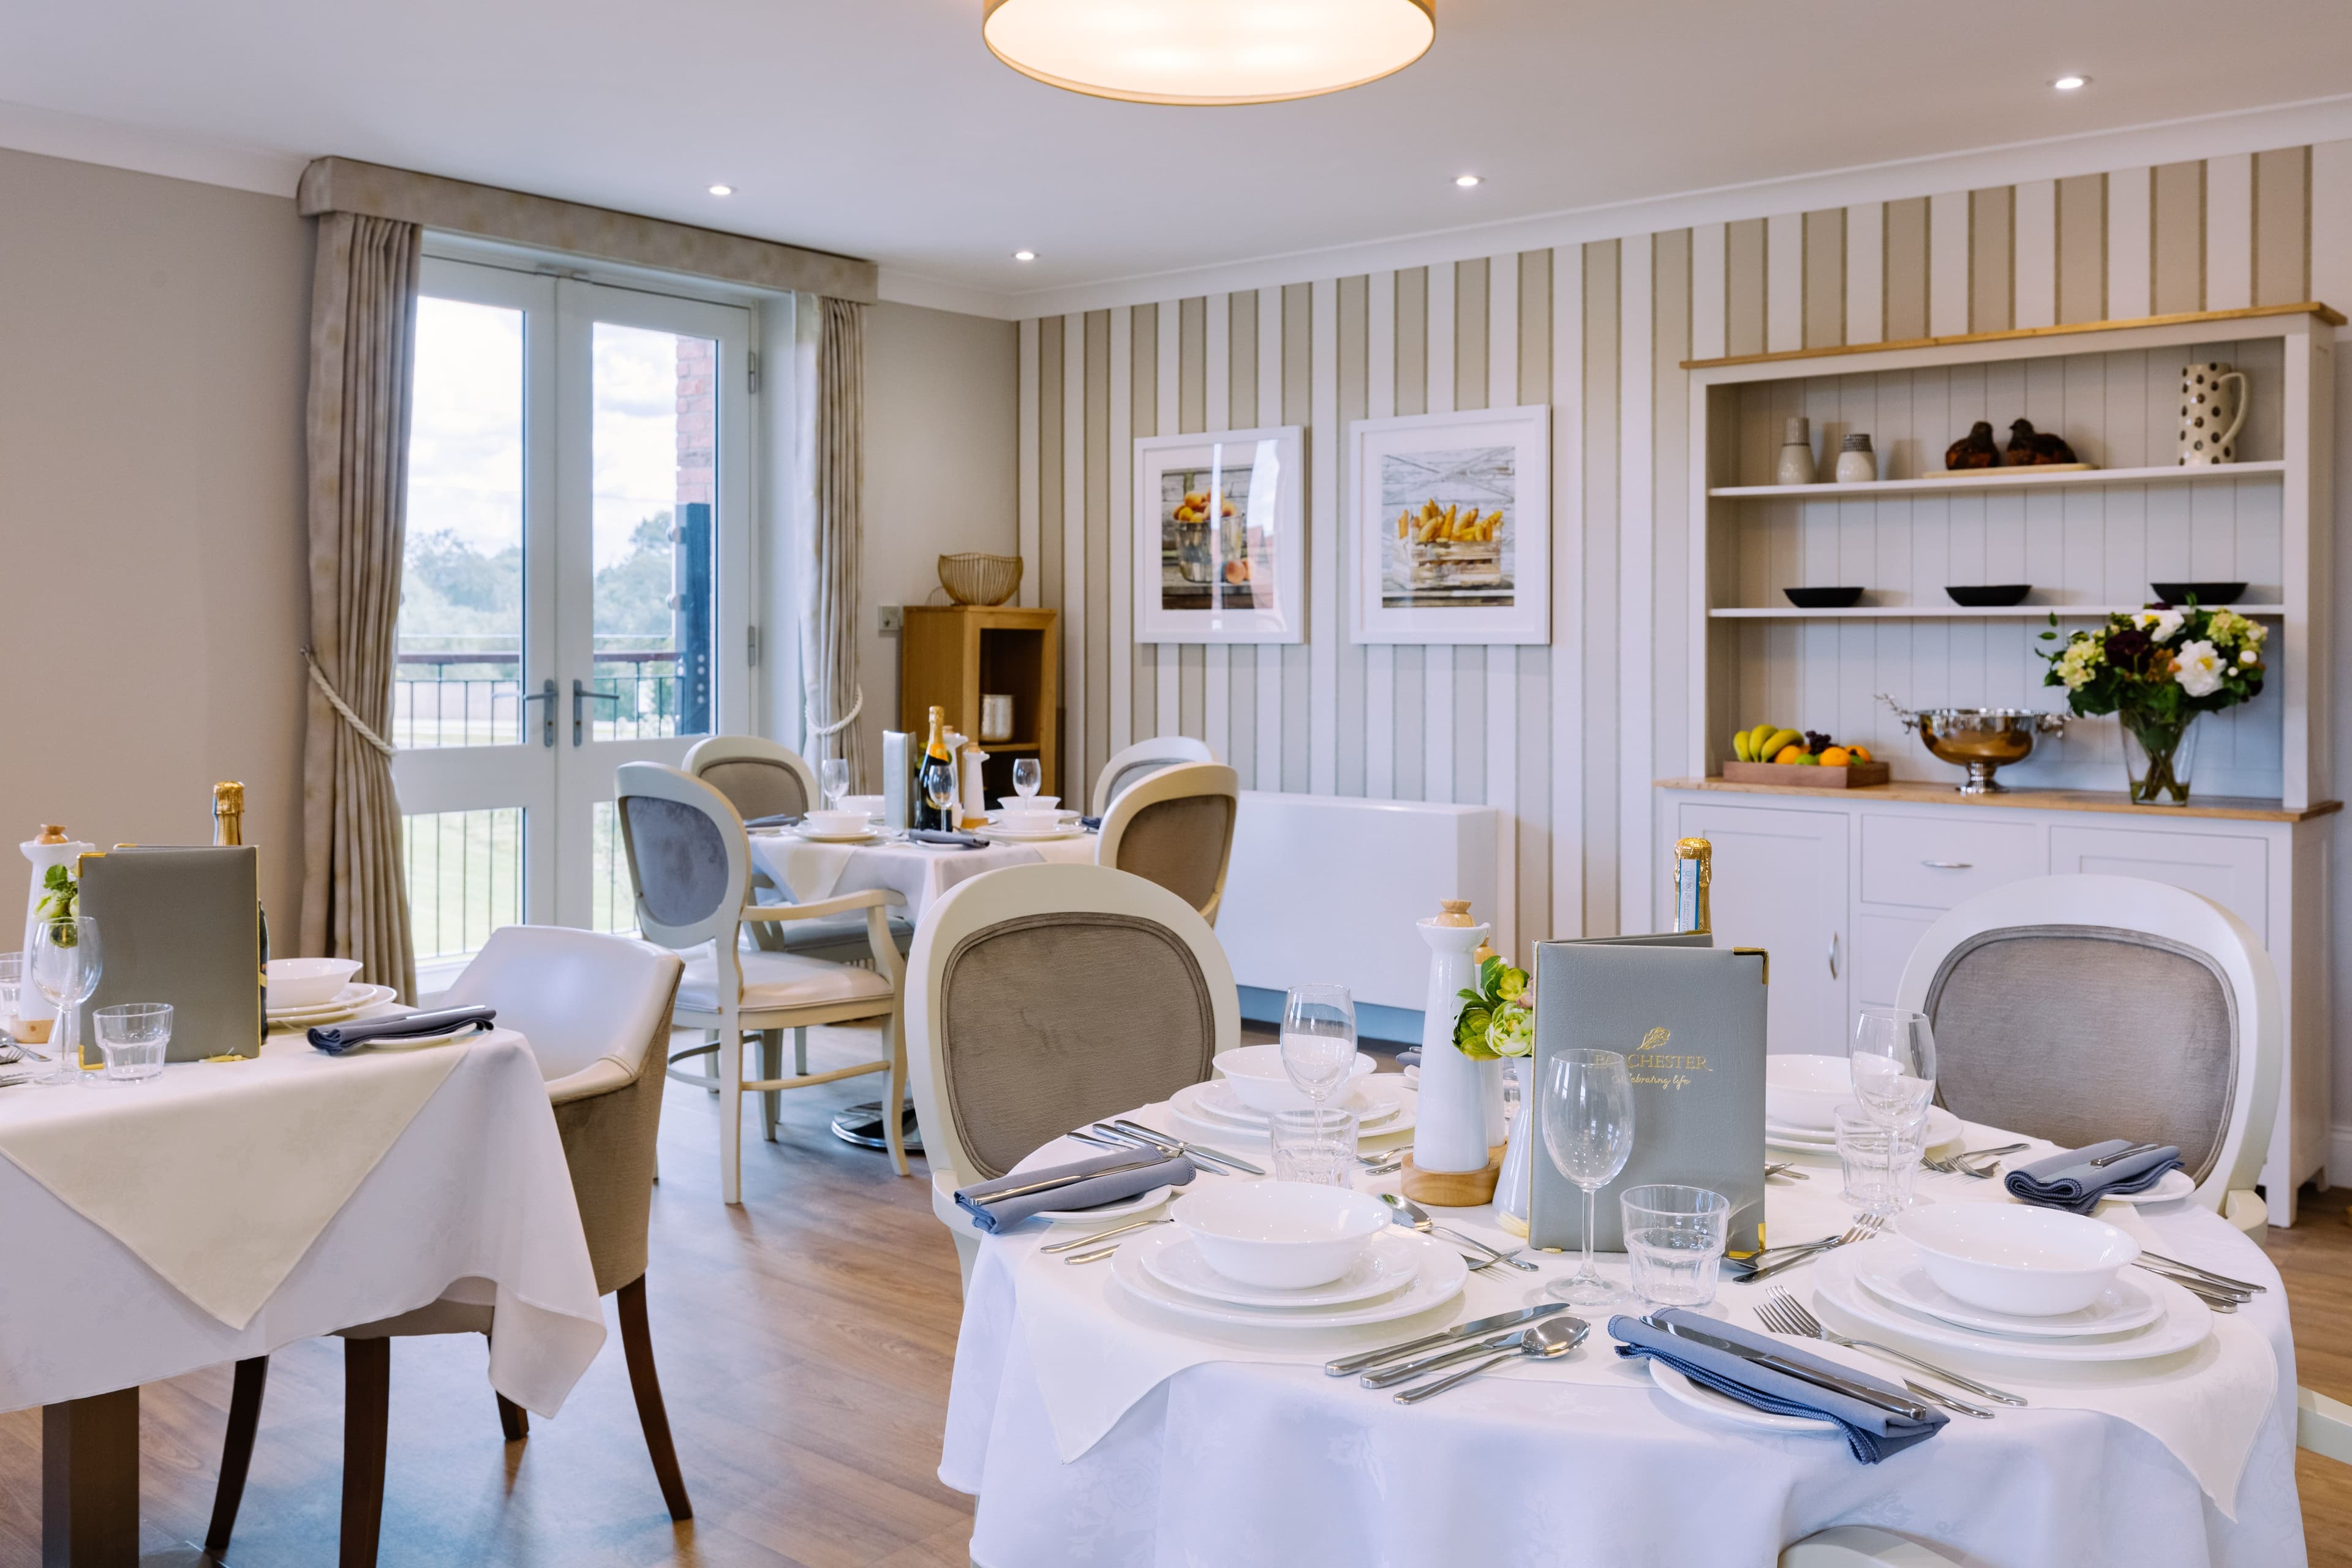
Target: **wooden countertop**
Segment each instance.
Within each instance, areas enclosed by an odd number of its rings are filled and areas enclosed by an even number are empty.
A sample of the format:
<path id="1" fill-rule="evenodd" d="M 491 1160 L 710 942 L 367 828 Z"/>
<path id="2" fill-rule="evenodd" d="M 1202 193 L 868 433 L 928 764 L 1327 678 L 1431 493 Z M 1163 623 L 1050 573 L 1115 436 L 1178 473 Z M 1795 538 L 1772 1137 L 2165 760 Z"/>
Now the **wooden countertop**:
<path id="1" fill-rule="evenodd" d="M 2188 806 L 2135 805 L 2120 792 L 2017 788 L 1996 794 L 1962 795 L 1949 784 L 1896 780 L 1881 786 L 1850 788 L 1733 783 L 1718 777 L 1658 779 L 1653 783 L 1663 789 L 1823 798 L 1862 805 L 1886 801 L 1952 806 L 2073 811 L 2174 818 L 2210 818 L 2273 822 L 2300 822 L 2341 811 L 2342 802 L 2325 801 L 2299 810 L 2284 807 L 2278 801 L 2255 798 L 2193 795 Z"/>

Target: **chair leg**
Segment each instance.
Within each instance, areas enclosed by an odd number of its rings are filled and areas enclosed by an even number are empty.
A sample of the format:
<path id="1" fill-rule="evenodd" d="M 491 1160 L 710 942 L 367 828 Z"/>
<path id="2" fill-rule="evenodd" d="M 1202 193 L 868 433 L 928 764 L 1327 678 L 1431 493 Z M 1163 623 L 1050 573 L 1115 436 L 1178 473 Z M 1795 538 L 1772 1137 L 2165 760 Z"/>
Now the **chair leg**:
<path id="1" fill-rule="evenodd" d="M 375 1568 L 382 1522 L 388 1426 L 389 1338 L 346 1339 L 346 1397 L 339 1568 Z"/>
<path id="2" fill-rule="evenodd" d="M 645 1279 L 642 1276 L 617 1290 L 616 1303 L 626 1364 L 649 1454 L 666 1503 L 674 1521 L 691 1519 L 692 1510 L 682 1479 L 656 1374 L 646 1310 Z"/>
<path id="3" fill-rule="evenodd" d="M 720 1092 L 722 1076 L 718 1053 L 712 1052 L 700 1058 L 704 1064 L 706 1075 L 709 1079 L 708 1092 L 715 1096 Z M 718 1037 L 716 1031 L 705 1030 L 706 1038 L 715 1041 Z"/>
<path id="4" fill-rule="evenodd" d="M 898 1174 L 903 1178 L 910 1173 L 903 1139 L 903 1108 L 907 1092 L 908 1070 L 901 1010 L 895 1007 L 885 1025 L 891 1052 L 883 1111 L 887 1146 Z"/>
<path id="5" fill-rule="evenodd" d="M 524 1408 L 514 1404 L 502 1394 L 497 1394 L 497 1401 L 504 1440 L 509 1443 L 526 1440 L 529 1436 L 529 1416 Z"/>
<path id="6" fill-rule="evenodd" d="M 269 1359 L 265 1355 L 236 1363 L 231 1401 L 213 1513 L 205 1540 L 206 1553 L 215 1556 L 226 1552 L 247 1481 L 267 1380 Z"/>
<path id="7" fill-rule="evenodd" d="M 761 1077 L 771 1080 L 782 1076 L 782 1030 L 770 1029 L 759 1032 L 761 1057 Z M 777 1126 L 781 1104 L 781 1090 L 761 1090 L 761 1122 L 764 1141 L 772 1143 L 777 1142 Z"/>
<path id="8" fill-rule="evenodd" d="M 722 1201 L 732 1205 L 741 1204 L 740 1161 L 742 1078 L 742 1036 L 730 1011 L 722 1032 L 717 1055 L 720 1079 L 719 1126 Z"/>
<path id="9" fill-rule="evenodd" d="M 794 1028 L 794 1076 L 806 1076 L 809 1072 L 807 1050 L 807 1030 L 805 1026 Z"/>

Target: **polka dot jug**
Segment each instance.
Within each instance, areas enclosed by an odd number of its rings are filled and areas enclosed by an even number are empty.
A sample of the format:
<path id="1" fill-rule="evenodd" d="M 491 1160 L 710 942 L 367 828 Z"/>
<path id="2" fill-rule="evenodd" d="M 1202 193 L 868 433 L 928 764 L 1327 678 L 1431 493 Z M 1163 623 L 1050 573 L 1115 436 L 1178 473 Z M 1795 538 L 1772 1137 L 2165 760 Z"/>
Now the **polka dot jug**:
<path id="1" fill-rule="evenodd" d="M 2212 466 L 2235 462 L 2238 439 L 2246 413 L 2247 385 L 2245 375 L 2222 363 L 2190 363 L 2182 368 L 2179 404 L 2179 464 L 2182 466 Z"/>

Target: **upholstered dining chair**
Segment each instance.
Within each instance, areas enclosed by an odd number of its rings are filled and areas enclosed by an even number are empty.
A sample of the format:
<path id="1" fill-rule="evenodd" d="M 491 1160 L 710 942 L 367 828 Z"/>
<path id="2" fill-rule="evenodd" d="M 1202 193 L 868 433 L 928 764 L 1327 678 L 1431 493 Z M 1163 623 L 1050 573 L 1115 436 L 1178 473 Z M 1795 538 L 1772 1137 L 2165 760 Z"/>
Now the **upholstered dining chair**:
<path id="1" fill-rule="evenodd" d="M 600 1295 L 615 1295 L 625 1362 L 656 1478 L 673 1519 L 692 1517 L 656 1373 L 646 1308 L 647 1234 L 667 1047 L 682 964 L 677 956 L 624 938 L 563 928 L 516 926 L 497 930 L 446 994 L 446 1005 L 495 1006 L 500 1025 L 524 1033 L 546 1079 Z M 376 1561 L 386 1458 L 391 1339 L 427 1334 L 495 1331 L 493 1308 L 445 1300 L 393 1318 L 344 1329 L 346 1400 L 340 1563 L 346 1568 L 366 1568 Z M 226 1552 L 247 1479 L 266 1385 L 268 1356 L 236 1363 L 227 1431 L 206 1549 L 214 1557 Z M 509 1441 L 527 1436 L 527 1415 L 500 1394 L 498 1408 Z"/>
<path id="2" fill-rule="evenodd" d="M 1897 1004 L 1929 1016 L 1938 1051 L 1937 1099 L 1962 1118 L 2072 1145 L 2119 1136 L 2179 1146 L 2200 1202 L 2260 1240 L 2266 1226 L 2262 1199 L 2252 1191 L 2270 1146 L 2284 1055 L 2283 1008 L 2275 972 L 2258 937 L 2241 920 L 2202 896 L 2167 884 L 2112 875 L 2059 875 L 2009 883 L 1969 899 L 1934 922 L 1915 947 L 1899 984 Z"/>
<path id="3" fill-rule="evenodd" d="M 1213 763 L 1185 763 L 1160 767 L 1134 781 L 1118 795 L 1101 821 L 1097 842 L 1097 863 L 1139 875 L 1183 897 L 1212 926 L 1215 923 L 1230 861 L 1239 790 L 1238 773 L 1231 767 Z"/>
<path id="4" fill-rule="evenodd" d="M 1213 752 L 1205 742 L 1181 734 L 1148 737 L 1113 753 L 1097 776 L 1088 814 L 1098 818 L 1104 816 L 1115 797 L 1146 774 L 1176 763 L 1215 762 Z"/>
<path id="5" fill-rule="evenodd" d="M 675 1023 L 709 1033 L 707 1042 L 670 1053 L 671 1077 L 709 1089 L 709 1076 L 677 1071 L 676 1062 L 715 1054 L 719 1068 L 721 1191 L 725 1203 L 740 1203 L 741 1097 L 747 1089 L 771 1094 L 871 1073 L 887 1074 L 889 1105 L 904 1099 L 907 1058 L 898 1014 L 904 963 L 886 921 L 895 894 L 874 889 L 795 905 L 757 905 L 751 902 L 749 843 L 740 816 L 717 788 L 677 769 L 641 761 L 618 767 L 614 790 L 640 932 L 647 942 L 686 955 Z M 883 1055 L 877 1059 L 821 1072 L 782 1075 L 771 1058 L 758 1079 L 743 1076 L 742 1048 L 745 1031 L 779 1039 L 785 1029 L 865 1020 L 883 1022 Z M 742 946 L 747 924 L 814 921 L 848 913 L 863 914 L 870 968 Z M 886 1118 L 887 1147 L 899 1175 L 908 1172 L 897 1118 Z"/>
<path id="6" fill-rule="evenodd" d="M 1037 1147 L 1067 1131 L 1160 1100 L 1210 1077 L 1214 1055 L 1239 1045 L 1238 996 L 1231 968 L 1213 930 L 1181 897 L 1141 879 L 1101 866 L 1050 863 L 1003 868 L 961 883 L 927 908 L 911 960 L 905 1019 L 919 1125 L 933 1173 L 933 1209 L 952 1234 L 966 1279 L 978 1251 L 978 1234 L 952 1199 L 959 1187 L 1003 1174 Z"/>

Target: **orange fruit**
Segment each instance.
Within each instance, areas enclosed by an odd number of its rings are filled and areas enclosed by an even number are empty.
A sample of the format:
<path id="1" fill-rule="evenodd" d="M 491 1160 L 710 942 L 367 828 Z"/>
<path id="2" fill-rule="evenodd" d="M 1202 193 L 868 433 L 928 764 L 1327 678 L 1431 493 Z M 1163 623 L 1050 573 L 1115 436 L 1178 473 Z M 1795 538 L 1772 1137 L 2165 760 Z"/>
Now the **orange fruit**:
<path id="1" fill-rule="evenodd" d="M 1801 744 L 1792 742 L 1783 747 L 1772 759 L 1774 763 L 1781 764 L 1793 764 L 1797 763 L 1798 758 L 1805 754 Z"/>
<path id="2" fill-rule="evenodd" d="M 1855 744 L 1847 748 L 1853 761 L 1867 763 L 1874 760 L 1865 745 Z"/>
<path id="3" fill-rule="evenodd" d="M 1843 767 L 1848 764 L 1852 755 L 1848 748 L 1833 745 L 1824 749 L 1819 755 L 1819 765 L 1825 767 Z"/>

